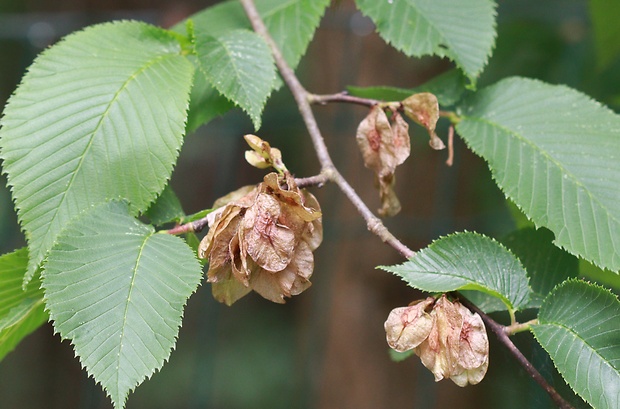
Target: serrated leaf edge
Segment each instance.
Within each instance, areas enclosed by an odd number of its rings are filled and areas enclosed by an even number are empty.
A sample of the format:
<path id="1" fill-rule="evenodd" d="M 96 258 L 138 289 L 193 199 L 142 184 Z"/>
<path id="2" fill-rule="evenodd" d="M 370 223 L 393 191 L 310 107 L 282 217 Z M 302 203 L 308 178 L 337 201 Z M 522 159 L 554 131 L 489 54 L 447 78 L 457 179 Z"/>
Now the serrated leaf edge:
<path id="1" fill-rule="evenodd" d="M 221 84 L 219 83 L 204 69 L 202 61 L 199 57 L 198 60 L 198 65 L 201 71 L 220 95 L 228 100 L 248 114 L 256 130 L 260 129 L 262 120 L 262 113 L 267 101 L 275 89 L 274 86 L 277 76 L 275 68 L 270 91 L 260 102 L 259 112 L 255 113 L 243 106 L 236 100 L 226 95 L 221 89 Z M 236 29 L 228 31 L 222 36 L 215 36 L 209 35 L 202 38 L 214 39 L 217 43 L 221 44 L 223 49 L 226 49 L 226 53 L 230 55 L 223 42 L 221 39 L 224 36 L 228 36 L 236 32 L 243 32 L 250 33 L 262 42 L 267 48 L 268 46 L 264 39 L 253 31 L 248 29 Z M 270 52 L 267 57 L 271 60 L 271 65 L 275 67 L 274 59 Z"/>
<path id="2" fill-rule="evenodd" d="M 490 240 L 501 247 L 515 258 L 521 267 L 526 273 L 528 295 L 524 302 L 522 308 L 526 308 L 532 294 L 534 293 L 529 284 L 530 278 L 520 259 L 509 249 L 500 242 L 491 237 L 475 232 L 465 231 L 452 233 L 444 236 L 440 236 L 434 240 L 426 247 L 420 250 L 420 252 L 430 248 L 438 241 L 466 234 L 484 238 Z M 471 278 L 442 273 L 441 275 L 446 276 L 455 277 L 467 282 L 467 284 L 449 291 L 467 290 L 480 291 L 481 288 L 487 290 L 481 292 L 493 296 L 501 301 L 507 306 L 509 311 L 518 311 L 519 309 L 512 305 L 509 299 L 502 294 L 486 286 L 472 280 Z M 408 282 L 393 270 L 393 266 L 387 266 L 381 265 L 376 268 L 389 272 L 397 276 L 408 285 L 422 291 L 428 291 L 423 289 Z M 407 260 L 415 260 L 415 255 Z M 401 266 L 407 262 L 403 262 L 395 266 Z"/>
<path id="3" fill-rule="evenodd" d="M 613 372 L 620 373 L 620 371 L 609 364 L 607 360 L 598 353 L 597 349 L 594 348 L 575 332 L 564 325 L 557 322 L 549 321 L 550 322 L 540 323 L 532 325 L 530 331 L 541 347 L 549 353 L 540 341 L 534 330 L 535 327 L 542 327 L 548 325 L 561 328 L 583 342 L 583 344 L 588 346 L 589 350 L 598 356 Z M 620 303 L 619 297 L 607 288 L 597 284 L 575 278 L 571 278 L 562 282 L 555 286 L 545 298 L 542 304 L 558 290 L 562 287 L 571 283 L 582 283 L 602 291 L 613 297 Z M 550 357 L 554 366 L 565 382 L 574 392 L 586 401 L 586 399 L 580 392 L 576 390 L 559 369 L 554 359 Z"/>
<path id="4" fill-rule="evenodd" d="M 396 45 L 390 40 L 384 37 L 382 33 L 377 30 L 377 32 L 384 41 L 395 49 L 410 57 L 421 57 L 429 55 L 442 58 L 446 57 L 453 62 L 470 81 L 469 89 L 476 90 L 476 83 L 479 76 L 483 71 L 487 64 L 496 46 L 497 32 L 497 5 L 495 1 L 490 1 L 492 8 L 492 25 L 493 33 L 491 46 L 487 52 L 481 66 L 476 72 L 468 73 L 459 60 L 453 55 L 452 50 L 443 34 L 440 35 L 441 39 L 440 43 L 435 47 L 436 51 L 429 53 L 409 53 L 402 48 Z M 428 19 L 424 18 L 428 25 L 432 27 L 436 33 L 441 33 Z M 379 27 L 379 23 L 364 13 L 361 13 L 370 18 Z M 423 17 L 423 14 L 419 13 L 418 14 Z"/>
<path id="5" fill-rule="evenodd" d="M 572 180 L 575 186 L 583 186 L 572 173 L 567 171 L 555 160 L 549 156 L 547 152 L 540 149 L 534 149 L 538 146 L 528 140 L 521 137 L 518 133 L 483 118 L 466 116 L 467 115 L 459 111 L 460 118 L 476 122 L 482 123 L 501 130 L 510 135 L 514 136 L 516 140 L 524 143 L 529 146 L 536 152 L 540 152 L 543 158 L 554 164 Z M 552 231 L 554 235 L 553 244 L 559 248 L 577 257 L 581 257 L 585 258 L 585 255 L 579 254 L 570 250 L 557 241 L 557 234 L 547 226 L 536 222 L 523 208 L 512 195 L 509 195 L 498 181 L 496 174 L 496 169 L 492 167 L 486 158 L 480 154 L 472 147 L 467 138 L 462 138 L 470 150 L 480 157 L 484 159 L 491 171 L 491 175 L 494 182 L 500 189 L 506 198 L 510 200 L 521 212 L 527 219 L 533 223 L 536 229 L 543 227 Z M 503 83 L 521 81 L 521 80 L 535 84 L 558 89 L 562 89 L 571 93 L 577 94 L 586 101 L 605 111 L 611 115 L 617 115 L 614 111 L 587 95 L 577 90 L 561 84 L 551 84 L 540 80 L 518 76 L 511 76 L 503 79 L 494 84 L 488 86 L 483 89 L 491 89 L 496 87 Z M 592 197 L 590 191 L 582 188 L 581 190 L 586 193 L 592 202 L 597 204 L 602 209 L 608 209 Z M 609 268 L 588 257 L 588 261 L 601 268 L 605 269 Z M 608 217 L 620 224 L 620 220 L 612 216 L 607 212 Z M 458 133 L 458 122 L 456 126 Z"/>
<path id="6" fill-rule="evenodd" d="M 100 381 L 96 379 L 87 366 L 83 363 L 81 358 L 75 350 L 75 344 L 71 338 L 63 336 L 56 327 L 54 318 L 52 313 L 48 306 L 48 300 L 45 294 L 45 289 L 42 282 L 41 287 L 44 291 L 42 301 L 45 305 L 44 309 L 49 317 L 48 322 L 52 323 L 53 334 L 58 336 L 63 340 L 68 340 L 73 348 L 74 352 L 74 356 L 78 359 L 81 369 L 85 370 L 90 378 L 91 376 L 96 384 L 100 385 L 110 399 L 114 404 L 115 408 L 124 408 L 126 401 L 131 393 L 146 380 L 148 380 L 155 374 L 160 371 L 169 360 L 172 353 L 176 348 L 178 337 L 178 331 L 174 337 L 174 341 L 169 352 L 168 356 L 163 359 L 162 365 L 158 368 L 154 368 L 150 373 L 145 375 L 135 386 L 129 389 L 124 397 L 122 402 L 117 402 L 111 394 Z M 125 203 L 129 207 L 128 200 L 123 200 L 109 199 L 107 201 L 92 205 L 71 219 L 57 237 L 61 237 L 68 228 L 75 224 L 79 218 L 84 217 L 96 208 L 106 206 L 113 202 Z M 145 237 L 140 249 L 140 254 L 137 259 L 136 266 L 138 265 L 144 247 L 149 238 L 155 237 L 158 234 L 152 225 L 148 225 L 140 222 L 144 226 L 149 228 L 150 232 Z M 180 329 L 186 306 L 189 299 L 197 290 L 201 283 L 199 281 L 198 285 L 182 305 L 181 312 L 181 320 Z M 188 245 L 189 250 L 193 254 L 193 258 L 202 269 L 202 265 L 197 257 L 196 252 Z M 41 279 L 44 279 L 46 258 L 42 263 Z M 56 241 L 48 254 L 58 245 L 58 241 Z M 124 315 L 126 319 L 127 308 L 130 303 L 127 303 Z M 135 273 L 132 276 L 132 289 L 135 276 Z M 185 240 L 181 239 L 186 245 Z M 136 268 L 131 271 L 135 272 Z"/>
<path id="7" fill-rule="evenodd" d="M 135 23 L 164 33 L 179 43 L 178 35 L 172 31 L 161 28 L 142 21 L 128 19 L 116 20 L 118 21 L 107 22 L 91 25 L 66 35 L 52 46 L 41 52 L 27 68 L 19 83 L 9 97 L 0 117 L 0 130 L 2 129 L 6 110 L 12 103 L 12 99 L 20 88 L 26 83 L 26 77 L 41 58 L 44 58 L 58 46 L 79 35 L 94 28 L 101 28 L 107 26 L 115 26 L 127 23 Z M 136 75 L 134 74 L 126 80 L 110 101 L 104 113 L 98 122 L 83 153 L 75 170 L 72 174 L 66 190 L 70 188 L 76 174 L 82 166 L 84 156 L 92 144 L 93 139 L 111 105 L 117 98 L 119 94 Z M 64 229 L 57 233 L 46 253 L 42 255 L 36 266 L 32 264 L 32 257 L 29 250 L 29 261 L 22 285 L 23 290 L 43 265 L 48 252 L 57 244 L 57 239 Z M 9 189 L 15 210 L 18 216 L 20 228 L 26 239 L 30 251 L 31 233 L 26 229 L 20 216 L 22 210 L 15 200 L 14 185 L 10 183 L 12 178 L 3 166 L 1 174 L 6 175 Z M 189 100 L 189 92 L 186 99 L 181 139 L 183 141 L 188 120 Z M 161 194 L 161 190 L 144 209 L 134 209 L 136 215 L 141 211 L 145 211 L 157 198 Z M 191 91 L 195 77 L 193 69 L 191 77 L 189 90 Z M 176 149 L 176 157 L 175 164 L 179 156 L 183 143 Z M 175 54 L 167 54 L 157 57 L 157 61 L 165 57 L 169 57 Z M 92 204 L 93 206 L 118 198 L 109 198 L 105 201 Z M 4 159 L 2 147 L 0 144 L 0 159 Z M 77 214 L 68 220 L 68 224 L 81 214 Z M 171 178 L 170 174 L 164 182 L 164 188 Z M 54 210 L 55 218 L 60 207 L 60 205 Z M 66 195 L 65 190 L 61 203 L 65 201 Z M 49 235 L 49 225 L 45 235 Z M 151 60 L 149 66 L 153 64 L 155 60 Z M 144 65 L 137 73 L 145 69 Z"/>

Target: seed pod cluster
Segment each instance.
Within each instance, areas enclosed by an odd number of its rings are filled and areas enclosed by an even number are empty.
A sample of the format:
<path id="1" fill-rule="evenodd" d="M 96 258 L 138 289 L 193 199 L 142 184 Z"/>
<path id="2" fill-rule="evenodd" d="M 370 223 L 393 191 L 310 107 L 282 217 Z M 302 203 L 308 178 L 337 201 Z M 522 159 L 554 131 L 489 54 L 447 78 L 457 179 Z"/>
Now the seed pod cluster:
<path id="1" fill-rule="evenodd" d="M 229 202 L 214 212 L 209 231 L 199 245 L 199 257 L 209 259 L 208 280 L 212 285 L 213 296 L 219 301 L 230 305 L 253 290 L 265 298 L 283 304 L 284 298 L 299 294 L 309 287 L 314 265 L 313 252 L 322 241 L 322 224 L 320 207 L 314 195 L 299 189 L 290 173 L 278 174 L 273 172 L 266 175 L 262 183 L 251 189 L 243 188 L 228 197 Z"/>
<path id="2" fill-rule="evenodd" d="M 413 350 L 420 358 L 425 367 L 433 373 L 436 381 L 448 378 L 461 387 L 471 384 L 478 384 L 484 377 L 488 367 L 489 345 L 484 323 L 478 314 L 472 312 L 457 301 L 450 301 L 445 294 L 437 300 L 432 297 L 417 301 L 406 307 L 400 307 L 392 310 L 385 323 L 386 337 L 389 346 L 399 352 Z"/>

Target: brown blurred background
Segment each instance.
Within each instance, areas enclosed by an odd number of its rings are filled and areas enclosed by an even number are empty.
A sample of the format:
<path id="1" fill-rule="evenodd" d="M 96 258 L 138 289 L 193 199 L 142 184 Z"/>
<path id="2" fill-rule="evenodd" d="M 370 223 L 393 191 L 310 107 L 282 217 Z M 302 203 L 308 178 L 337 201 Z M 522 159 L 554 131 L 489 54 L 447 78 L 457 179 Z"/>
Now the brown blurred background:
<path id="1" fill-rule="evenodd" d="M 315 254 L 316 264 L 312 288 L 283 306 L 271 304 L 253 293 L 229 308 L 214 302 L 206 283 L 190 298 L 176 349 L 163 369 L 130 395 L 126 408 L 205 408 L 212 409 L 281 408 L 501 408 L 551 408 L 547 398 L 493 341 L 488 379 L 477 386 L 462 389 L 445 380 L 438 384 L 416 358 L 397 363 L 390 361 L 382 324 L 390 310 L 421 296 L 394 277 L 373 267 L 403 261 L 397 253 L 366 231 L 365 224 L 334 185 L 312 190 L 324 209 L 325 239 Z M 442 235 L 467 229 L 499 237 L 515 228 L 502 194 L 494 185 L 484 162 L 469 152 L 457 137 L 454 166 L 445 166 L 446 153 L 429 150 L 426 131 L 412 125 L 412 156 L 397 171 L 397 190 L 403 206 L 402 213 L 385 223 L 407 245 L 417 250 Z M 494 55 L 480 82 L 482 86 L 509 75 L 522 75 L 570 85 L 610 104 L 620 92 L 617 68 L 600 73 L 594 70 L 591 29 L 585 0 L 499 1 L 499 37 Z M 384 44 L 373 31 L 373 25 L 356 11 L 351 0 L 332 3 L 297 73 L 310 92 L 335 93 L 349 85 L 413 87 L 453 67 L 449 61 L 436 58 L 409 59 Z M 125 17 L 168 27 L 215 1 L 80 0 L 26 1 L 0 0 L 0 101 L 4 103 L 36 54 L 65 34 L 94 23 Z M 111 408 L 109 400 L 80 367 L 68 341 L 61 342 L 49 323 L 30 336 L 0 363 L 0 408 L 98 409 Z M 171 182 L 188 214 L 209 207 L 216 198 L 240 186 L 258 182 L 264 173 L 244 163 L 242 135 L 253 131 L 250 121 L 241 112 L 232 112 L 188 135 Z M 354 139 L 356 127 L 367 111 L 359 106 L 332 104 L 314 109 L 336 165 L 373 210 L 380 206 L 370 171 L 364 168 Z M 298 176 L 313 176 L 320 169 L 290 93 L 283 89 L 274 94 L 267 106 L 262 128 L 257 134 L 282 150 L 286 164 Z M 24 245 L 3 178 L 0 189 L 0 250 L 4 253 Z M 516 337 L 528 356 L 546 372 L 553 370 L 527 334 Z M 438 132 L 445 140 L 447 128 L 442 123 Z"/>

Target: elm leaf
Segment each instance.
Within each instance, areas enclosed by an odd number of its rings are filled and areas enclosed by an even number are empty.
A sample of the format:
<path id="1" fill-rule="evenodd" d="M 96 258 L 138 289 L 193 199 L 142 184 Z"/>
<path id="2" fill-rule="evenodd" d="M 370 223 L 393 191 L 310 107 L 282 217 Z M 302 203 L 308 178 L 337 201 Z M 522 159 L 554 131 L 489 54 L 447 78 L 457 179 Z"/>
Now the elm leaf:
<path id="1" fill-rule="evenodd" d="M 394 1 L 356 0 L 359 9 L 373 20 L 381 37 L 408 56 L 436 55 L 442 57 L 447 57 L 456 62 L 473 84 L 486 64 L 493 48 L 496 36 L 495 23 L 495 3 L 490 0 L 460 0 L 456 3 L 452 0 L 398 0 Z"/>
<path id="2" fill-rule="evenodd" d="M 63 339 L 70 339 L 77 355 L 89 374 L 102 385 L 117 409 L 122 408 L 129 392 L 163 366 L 175 344 L 184 307 L 189 296 L 196 290 L 202 275 L 201 267 L 192 250 L 181 238 L 164 234 L 157 234 L 152 227 L 141 223 L 133 217 L 127 204 L 122 202 L 110 202 L 93 207 L 72 221 L 58 238 L 58 242 L 50 252 L 44 269 L 42 281 L 47 305 L 55 329 Z"/>
<path id="3" fill-rule="evenodd" d="M 556 287 L 544 300 L 538 316 L 539 324 L 532 326 L 532 331 L 539 342 L 549 354 L 558 370 L 573 390 L 596 409 L 610 409 L 617 408 L 620 401 L 620 303 L 617 297 L 608 290 L 596 285 L 576 280 L 570 280 Z"/>
<path id="4" fill-rule="evenodd" d="M 499 243 L 485 236 L 474 233 L 465 232 L 451 235 L 437 240 L 404 263 L 396 266 L 381 266 L 380 268 L 393 273 L 400 277 L 410 286 L 427 292 L 446 292 L 458 290 L 477 290 L 498 298 L 511 310 L 523 309 L 527 304 L 530 293 L 527 275 L 517 258 Z"/>
<path id="5" fill-rule="evenodd" d="M 124 198 L 129 201 L 134 214 L 146 209 L 165 187 L 183 141 L 188 100 L 194 67 L 183 55 L 176 37 L 166 31 L 144 23 L 124 21 L 93 26 L 67 37 L 41 54 L 30 67 L 5 109 L 0 131 L 0 156 L 11 187 L 20 223 L 25 231 L 30 257 L 25 282 L 31 278 L 67 222 L 89 206 L 111 199 Z"/>
<path id="6" fill-rule="evenodd" d="M 282 52 L 283 56 L 290 66 L 295 68 L 304 54 L 325 11 L 330 2 L 329 0 L 256 0 L 256 6 L 270 34 Z M 239 29 L 252 30 L 251 26 L 239 1 L 226 1 L 203 10 L 189 17 L 194 27 L 199 28 L 193 33 L 200 37 L 213 37 L 217 38 Z M 235 105 L 226 97 L 220 94 L 211 84 L 204 72 L 198 71 L 195 86 L 192 91 L 192 95 L 189 114 L 188 127 L 190 131 L 231 109 Z M 187 29 L 183 21 L 172 29 L 178 32 L 185 33 Z M 272 85 L 276 88 L 282 81 L 276 80 Z"/>
<path id="7" fill-rule="evenodd" d="M 509 78 L 480 91 L 463 101 L 461 108 L 462 118 L 455 128 L 473 151 L 484 158 L 488 163 L 496 182 L 506 195 L 538 226 L 545 226 L 555 234 L 555 244 L 602 267 L 617 272 L 620 268 L 620 183 L 620 116 L 584 95 L 567 87 L 547 84 L 534 80 L 522 78 Z"/>
<path id="8" fill-rule="evenodd" d="M 201 68 L 213 85 L 219 92 L 248 113 L 256 129 L 260 128 L 262 110 L 273 88 L 276 77 L 275 65 L 269 49 L 263 39 L 253 32 L 246 30 L 236 30 L 215 38 L 204 33 L 201 27 L 196 27 L 196 50 Z"/>

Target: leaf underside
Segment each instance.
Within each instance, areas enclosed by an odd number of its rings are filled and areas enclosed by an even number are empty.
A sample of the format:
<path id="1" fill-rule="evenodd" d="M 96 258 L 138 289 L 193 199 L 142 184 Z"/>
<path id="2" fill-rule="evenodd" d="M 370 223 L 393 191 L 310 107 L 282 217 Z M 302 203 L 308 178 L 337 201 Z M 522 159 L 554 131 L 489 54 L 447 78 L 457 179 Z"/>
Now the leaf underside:
<path id="1" fill-rule="evenodd" d="M 459 290 L 477 290 L 501 299 L 508 308 L 516 310 L 526 307 L 529 296 L 529 287 L 526 273 L 518 259 L 501 245 L 492 239 L 475 233 L 465 232 L 448 236 L 435 241 L 428 247 L 420 251 L 412 258 L 401 265 L 379 267 L 397 275 L 414 288 L 430 292 L 445 292 Z"/>
<path id="2" fill-rule="evenodd" d="M 181 146 L 185 125 L 187 105 L 194 67 L 180 52 L 180 47 L 175 38 L 165 31 L 143 23 L 125 21 L 94 26 L 69 36 L 40 55 L 32 65 L 5 109 L 0 136 L 1 155 L 13 194 L 20 222 L 25 232 L 31 256 L 26 281 L 31 278 L 61 230 L 69 220 L 91 205 L 113 198 L 129 199 L 134 213 L 146 209 L 163 189 L 169 177 Z"/>
<path id="3" fill-rule="evenodd" d="M 456 62 L 473 84 L 486 64 L 493 48 L 496 36 L 495 23 L 495 3 L 490 0 L 460 0 L 456 3 L 452 0 L 398 0 L 394 1 L 356 0 L 359 9 L 373 20 L 381 37 L 408 56 L 436 55 L 442 57 L 447 57 Z"/>
<path id="4" fill-rule="evenodd" d="M 600 287 L 585 282 L 573 280 L 559 285 L 544 301 L 539 314 L 539 324 L 531 327 L 537 339 L 549 354 L 558 370 L 573 389 L 577 393 L 596 409 L 616 409 L 620 400 L 620 303 L 615 295 Z"/>
<path id="5" fill-rule="evenodd" d="M 456 129 L 471 148 L 488 162 L 496 182 L 503 191 L 536 225 L 548 227 L 555 235 L 555 244 L 600 266 L 617 272 L 620 268 L 620 136 L 620 116 L 580 93 L 563 86 L 556 86 L 525 78 L 509 78 L 482 90 L 464 102 L 461 108 L 462 118 Z"/>
<path id="6" fill-rule="evenodd" d="M 81 362 L 91 376 L 102 385 L 111 398 L 116 408 L 122 408 L 129 392 L 163 366 L 175 344 L 185 302 L 198 286 L 202 273 L 193 251 L 178 237 L 155 233 L 153 228 L 137 221 L 130 213 L 127 204 L 120 202 L 110 202 L 93 208 L 69 224 L 59 237 L 44 266 L 43 281 L 46 303 L 56 331 L 64 338 L 70 339 Z"/>

